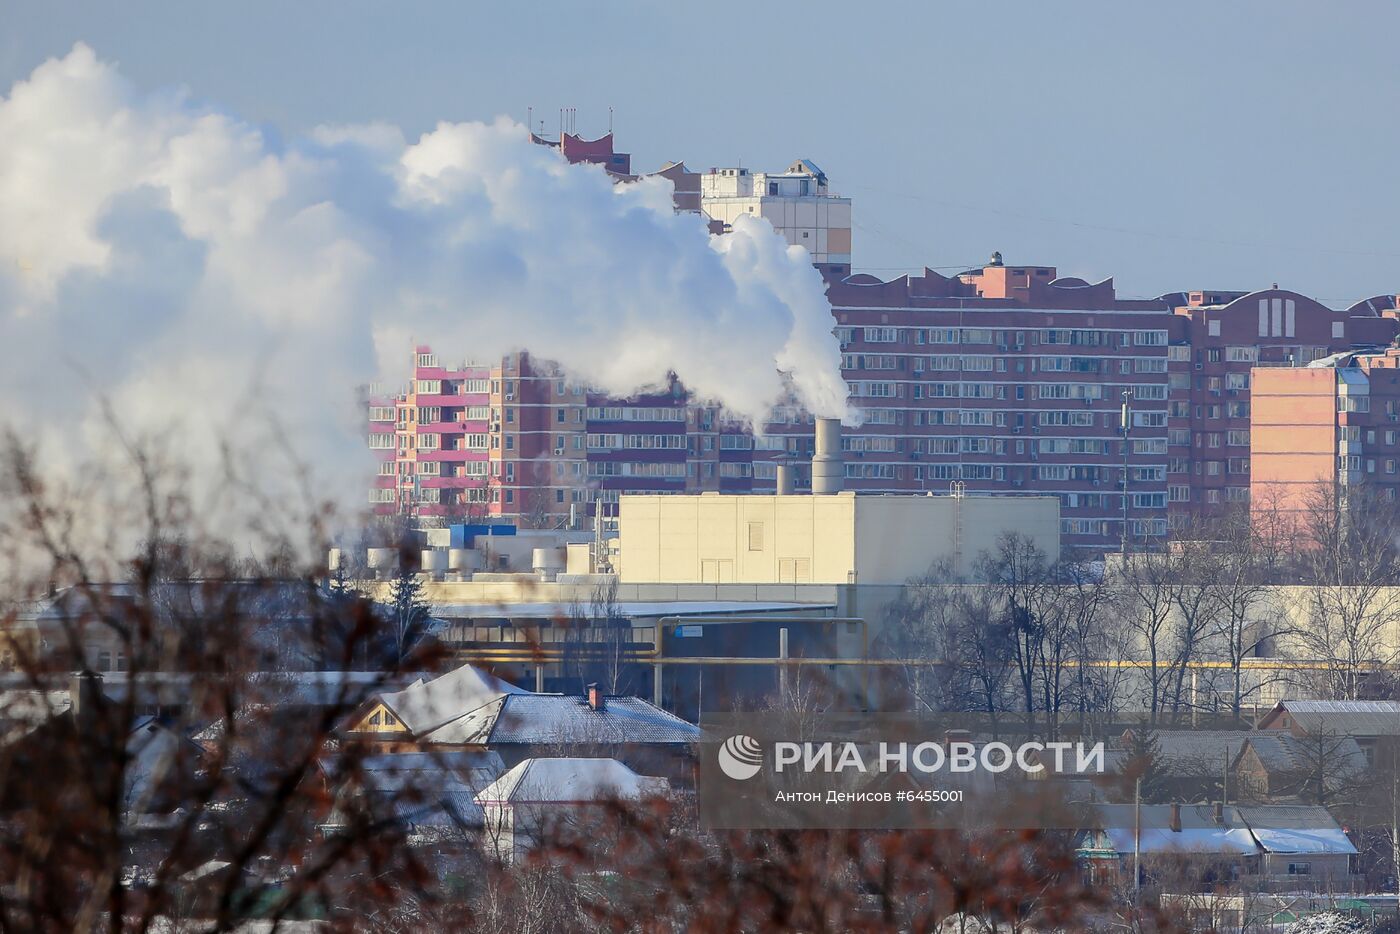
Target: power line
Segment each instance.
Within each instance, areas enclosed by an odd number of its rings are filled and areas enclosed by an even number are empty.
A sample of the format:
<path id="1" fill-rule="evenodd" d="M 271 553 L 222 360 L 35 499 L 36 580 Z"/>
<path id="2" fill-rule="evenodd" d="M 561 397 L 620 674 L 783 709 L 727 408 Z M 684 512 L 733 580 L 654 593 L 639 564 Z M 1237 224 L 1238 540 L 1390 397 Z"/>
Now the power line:
<path id="1" fill-rule="evenodd" d="M 1357 256 L 1377 258 L 1400 258 L 1400 252 L 1328 248 L 1311 245 L 1220 239 L 1163 231 L 1151 231 L 1006 210 L 982 205 L 974 205 L 905 192 L 893 192 L 865 185 L 846 184 L 846 187 L 899 198 L 916 200 L 954 209 L 1072 227 L 1080 229 L 1211 245 L 1263 249 L 1279 249 L 1319 254 Z"/>

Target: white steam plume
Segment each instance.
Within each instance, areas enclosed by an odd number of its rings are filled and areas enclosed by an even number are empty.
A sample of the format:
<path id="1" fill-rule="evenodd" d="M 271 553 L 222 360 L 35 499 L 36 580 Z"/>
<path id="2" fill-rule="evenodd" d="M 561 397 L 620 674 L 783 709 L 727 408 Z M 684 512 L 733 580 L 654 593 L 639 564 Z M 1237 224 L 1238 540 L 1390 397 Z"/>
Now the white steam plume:
<path id="1" fill-rule="evenodd" d="M 0 101 L 0 416 L 69 453 L 98 433 L 98 397 L 108 399 L 118 420 L 138 428 L 169 427 L 196 465 L 218 438 L 252 444 L 237 433 L 252 403 L 276 414 L 293 447 L 317 467 L 366 463 L 352 387 L 376 377 L 404 378 L 413 339 L 432 343 L 443 356 L 486 359 L 517 348 L 557 361 L 577 378 L 616 394 L 628 394 L 674 370 L 691 390 L 759 423 L 784 392 L 783 370 L 802 402 L 817 415 L 846 416 L 845 389 L 822 283 L 804 250 L 788 246 L 762 221 L 739 222 L 731 235 L 711 238 L 698 216 L 674 214 L 667 181 L 614 185 L 598 167 L 570 166 L 513 122 L 442 124 L 413 143 L 388 126 L 329 127 L 289 141 L 177 93 L 140 94 L 81 43 L 61 60 L 48 60 Z"/>

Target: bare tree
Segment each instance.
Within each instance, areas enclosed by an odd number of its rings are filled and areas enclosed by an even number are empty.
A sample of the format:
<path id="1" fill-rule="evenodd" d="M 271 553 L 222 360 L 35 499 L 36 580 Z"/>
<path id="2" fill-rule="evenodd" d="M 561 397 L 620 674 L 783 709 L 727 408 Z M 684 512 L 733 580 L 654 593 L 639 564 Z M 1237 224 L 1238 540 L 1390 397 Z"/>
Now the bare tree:
<path id="1" fill-rule="evenodd" d="M 1279 623 L 1280 613 L 1272 607 L 1272 588 L 1267 581 L 1273 579 L 1277 544 L 1255 530 L 1248 513 L 1236 512 L 1227 515 L 1216 527 L 1219 546 L 1212 558 L 1216 570 L 1208 583 L 1214 627 L 1212 642 L 1214 649 L 1228 665 L 1226 707 L 1237 722 L 1241 721 L 1244 705 L 1275 680 L 1273 676 L 1246 683 L 1245 660 L 1256 656 L 1266 641 L 1294 634 L 1294 627 Z"/>
<path id="2" fill-rule="evenodd" d="M 1334 698 L 1359 699 L 1383 667 L 1400 659 L 1400 640 L 1394 636 L 1400 621 L 1400 561 L 1396 541 L 1400 515 L 1395 503 L 1365 484 L 1319 483 L 1308 494 L 1303 522 L 1307 545 L 1303 558 L 1309 577 L 1309 625 L 1298 634 L 1301 646 L 1314 658 L 1326 664 L 1321 670 L 1322 685 Z"/>

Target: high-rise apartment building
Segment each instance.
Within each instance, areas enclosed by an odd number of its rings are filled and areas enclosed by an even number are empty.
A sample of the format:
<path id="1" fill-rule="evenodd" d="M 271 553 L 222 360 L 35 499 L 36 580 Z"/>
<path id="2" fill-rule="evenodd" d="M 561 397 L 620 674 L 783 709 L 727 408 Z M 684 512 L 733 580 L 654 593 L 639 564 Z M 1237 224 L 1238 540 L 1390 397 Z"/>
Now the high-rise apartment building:
<path id="1" fill-rule="evenodd" d="M 780 174 L 720 168 L 700 176 L 673 162 L 660 172 L 675 183 L 677 210 L 701 210 L 719 234 L 743 213 L 766 218 L 790 243 L 805 246 L 824 275 L 851 399 L 864 421 L 843 435 L 845 486 L 856 491 L 1052 493 L 1060 497 L 1064 546 L 1103 549 L 1161 543 L 1169 527 L 1249 501 L 1257 468 L 1251 459 L 1251 380 L 1265 368 L 1299 368 L 1334 353 L 1389 346 L 1399 326 L 1394 296 L 1382 296 L 1339 310 L 1278 287 L 1255 292 L 1193 291 L 1146 299 L 1119 299 L 1111 279 L 1095 283 L 1060 275 L 1052 266 L 1006 264 L 1001 258 L 951 277 L 929 270 L 887 281 L 850 273 L 850 200 L 832 194 L 824 172 L 802 159 Z M 430 348 L 420 347 L 407 391 L 371 401 L 371 443 L 381 454 L 381 477 L 371 496 L 380 511 L 460 516 L 503 516 L 533 525 L 560 524 L 574 514 L 611 513 L 620 492 L 772 491 L 779 461 L 807 462 L 812 454 L 812 419 L 806 412 L 781 407 L 758 437 L 717 412 L 688 403 L 682 386 L 627 400 L 610 399 L 573 384 L 552 365 L 519 353 L 484 366 L 440 367 Z M 572 160 L 602 164 L 622 183 L 633 181 L 629 156 L 614 152 L 611 136 L 590 142 L 566 133 L 559 142 L 535 137 Z M 798 469 L 798 488 L 810 480 Z"/>
<path id="2" fill-rule="evenodd" d="M 704 213 L 723 228 L 731 226 L 742 216 L 763 218 L 790 244 L 804 247 L 812 256 L 814 265 L 831 279 L 850 275 L 852 256 L 852 225 L 851 200 L 831 192 L 826 174 L 814 163 L 806 159 L 796 161 L 782 173 L 755 172 L 743 167 L 715 168 L 700 176 L 701 205 Z"/>
<path id="3" fill-rule="evenodd" d="M 1344 488 L 1365 483 L 1387 499 L 1395 499 L 1400 485 L 1400 349 L 1392 348 L 1374 352 L 1344 352 L 1319 359 L 1302 368 L 1256 369 L 1253 373 L 1254 406 L 1252 412 L 1251 499 L 1257 510 L 1268 510 L 1270 524 L 1303 517 L 1319 484 Z"/>
<path id="4" fill-rule="evenodd" d="M 1170 510 L 1175 520 L 1184 521 L 1193 515 L 1214 515 L 1234 504 L 1241 507 L 1250 500 L 1252 482 L 1252 374 L 1263 368 L 1299 368 L 1335 353 L 1360 348 L 1379 348 L 1390 344 L 1397 331 L 1394 297 L 1379 297 L 1336 311 L 1306 296 L 1276 287 L 1251 293 L 1199 291 L 1165 297 L 1173 306 L 1169 371 L 1171 398 L 1168 429 L 1168 477 Z"/>

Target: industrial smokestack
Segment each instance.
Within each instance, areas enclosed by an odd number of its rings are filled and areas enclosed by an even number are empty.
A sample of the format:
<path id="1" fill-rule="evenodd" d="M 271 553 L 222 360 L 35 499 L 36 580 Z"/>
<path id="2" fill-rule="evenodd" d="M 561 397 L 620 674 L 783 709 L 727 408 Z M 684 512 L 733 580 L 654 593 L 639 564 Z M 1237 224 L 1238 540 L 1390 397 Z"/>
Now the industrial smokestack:
<path id="1" fill-rule="evenodd" d="M 843 486 L 844 466 L 840 446 L 841 428 L 839 418 L 817 418 L 815 429 L 815 451 L 812 464 L 812 493 L 816 495 L 828 495 L 840 492 Z"/>
<path id="2" fill-rule="evenodd" d="M 776 469 L 776 495 L 788 496 L 794 494 L 795 482 L 794 478 L 795 468 L 789 463 L 784 461 L 778 463 Z"/>

